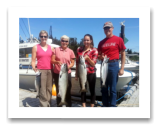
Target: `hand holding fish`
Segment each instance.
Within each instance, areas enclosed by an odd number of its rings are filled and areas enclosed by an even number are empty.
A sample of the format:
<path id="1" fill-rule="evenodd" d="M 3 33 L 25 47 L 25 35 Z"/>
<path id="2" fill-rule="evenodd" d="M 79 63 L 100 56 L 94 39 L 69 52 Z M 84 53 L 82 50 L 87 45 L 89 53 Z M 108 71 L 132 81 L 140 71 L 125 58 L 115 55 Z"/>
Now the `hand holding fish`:
<path id="1" fill-rule="evenodd" d="M 104 59 L 105 56 L 103 52 L 101 55 L 101 59 Z"/>
<path id="2" fill-rule="evenodd" d="M 57 63 L 60 67 L 63 63 L 61 61 L 57 61 Z"/>
<path id="3" fill-rule="evenodd" d="M 84 57 L 85 60 L 88 60 L 89 58 L 88 54 L 87 56 L 86 54 Z"/>

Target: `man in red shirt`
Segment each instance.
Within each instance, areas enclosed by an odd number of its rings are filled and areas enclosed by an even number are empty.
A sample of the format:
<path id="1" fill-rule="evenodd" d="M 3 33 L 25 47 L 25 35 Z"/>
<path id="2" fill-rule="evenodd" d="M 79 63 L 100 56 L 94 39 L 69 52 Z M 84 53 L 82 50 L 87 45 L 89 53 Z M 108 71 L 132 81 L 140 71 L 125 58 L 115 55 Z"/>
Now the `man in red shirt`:
<path id="1" fill-rule="evenodd" d="M 114 35 L 113 34 L 113 30 L 114 28 L 112 23 L 110 22 L 106 22 L 103 27 L 106 38 L 101 41 L 100 42 L 98 46 L 98 59 L 103 60 L 105 56 L 109 57 L 108 68 L 108 75 L 106 81 L 106 86 L 109 87 L 110 87 L 110 97 L 109 99 L 108 92 L 108 88 L 103 87 L 101 90 L 102 94 L 102 101 L 104 106 L 109 107 L 116 107 L 116 100 L 117 96 L 116 87 L 118 79 L 118 75 L 123 75 L 124 73 L 125 55 L 125 50 L 126 48 L 124 44 L 123 39 Z M 119 52 L 121 55 L 121 68 L 119 71 L 119 65 L 118 61 L 119 57 Z"/>

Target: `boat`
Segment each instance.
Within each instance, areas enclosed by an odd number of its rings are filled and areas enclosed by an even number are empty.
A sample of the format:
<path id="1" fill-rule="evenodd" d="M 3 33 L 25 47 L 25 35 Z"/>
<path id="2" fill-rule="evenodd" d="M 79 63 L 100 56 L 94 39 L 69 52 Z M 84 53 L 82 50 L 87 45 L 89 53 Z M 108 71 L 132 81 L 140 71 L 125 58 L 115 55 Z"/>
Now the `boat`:
<path id="1" fill-rule="evenodd" d="M 129 58 L 131 56 L 138 56 L 138 54 L 126 54 L 125 61 L 124 69 L 127 70 L 134 72 L 137 74 L 139 73 L 139 63 L 131 61 Z M 119 66 L 121 69 L 121 58 L 119 58 Z"/>
<path id="2" fill-rule="evenodd" d="M 28 89 L 26 90 L 33 89 L 34 91 L 35 87 L 35 80 L 36 74 L 32 68 L 31 64 L 32 48 L 35 45 L 40 43 L 25 43 L 23 44 L 19 44 L 19 87 L 23 89 Z M 47 44 L 55 48 L 58 47 L 59 47 L 59 45 L 53 44 L 52 45 L 52 41 L 53 40 L 49 39 L 47 40 Z M 37 65 L 37 60 L 36 63 Z"/>
<path id="3" fill-rule="evenodd" d="M 124 71 L 124 73 L 121 77 L 120 75 L 118 81 L 116 88 L 117 91 L 119 91 L 119 90 L 133 79 L 137 76 L 136 75 L 134 72 L 126 71 Z M 71 73 L 72 81 L 72 87 L 71 94 L 75 96 L 80 96 L 79 90 L 80 92 L 80 86 L 79 81 L 76 81 L 75 78 L 75 70 L 73 69 Z M 96 96 L 100 96 L 102 95 L 100 91 L 101 89 L 100 74 L 100 72 L 101 64 L 96 63 L 98 64 L 95 65 L 96 69 L 96 83 L 95 90 Z M 88 91 L 86 95 L 88 96 L 90 95 L 89 88 Z"/>
<path id="4" fill-rule="evenodd" d="M 35 42 L 33 43 L 27 43 L 19 44 L 19 65 L 21 68 L 22 69 L 27 69 L 28 67 L 31 63 L 31 58 L 32 54 L 31 56 L 32 52 L 32 47 L 40 43 Z M 52 43 L 52 39 L 48 39 L 47 42 L 47 44 L 55 48 L 58 47 L 59 47 L 59 45 L 53 44 Z M 30 70 L 32 68 L 30 65 Z M 37 60 L 36 63 L 37 65 Z"/>
<path id="5" fill-rule="evenodd" d="M 33 70 L 31 64 L 31 57 L 32 47 L 39 43 L 26 43 L 24 44 L 19 44 L 20 55 L 19 62 L 19 87 L 23 89 L 32 90 L 30 89 L 34 90 L 35 88 L 35 80 L 36 74 Z M 136 74 L 133 72 L 128 71 L 124 71 L 124 73 L 121 77 L 120 75 L 118 81 L 116 88 L 118 92 L 120 89 L 134 78 L 135 78 Z M 79 89 L 80 91 L 80 86 L 78 81 L 75 80 L 75 64 L 74 67 L 73 66 L 71 74 L 72 80 L 72 87 L 71 94 L 76 96 L 80 96 Z M 96 96 L 101 96 L 100 87 L 101 87 L 100 82 L 100 69 L 101 65 L 98 60 L 96 67 Z M 53 47 L 59 47 L 59 45 L 53 44 L 51 44 L 51 40 L 49 39 L 48 38 L 47 44 L 48 44 Z M 88 90 L 87 96 L 90 95 Z"/>
<path id="6" fill-rule="evenodd" d="M 19 44 L 20 55 L 19 62 L 19 87 L 23 89 L 32 90 L 30 89 L 34 90 L 35 88 L 35 80 L 36 74 L 33 70 L 31 64 L 31 59 L 32 47 L 39 43 L 26 43 L 24 44 Z M 126 71 L 124 71 L 124 73 L 121 77 L 120 75 L 118 81 L 116 88 L 118 92 L 124 85 L 125 85 L 137 76 L 136 75 L 134 72 Z M 78 81 L 75 80 L 75 70 L 76 66 L 74 64 L 74 67 L 70 70 L 72 70 L 71 74 L 72 80 L 72 87 L 71 94 L 76 96 L 80 96 L 79 89 L 80 91 L 80 86 Z M 100 87 L 101 87 L 100 80 L 100 69 L 101 65 L 99 61 L 96 64 L 96 96 L 101 96 Z M 59 45 L 53 44 L 51 44 L 51 40 L 49 39 L 48 38 L 47 44 L 48 44 L 53 47 L 59 47 Z M 91 94 L 89 92 L 88 90 L 87 96 Z M 128 62 L 127 65 L 129 62 L 128 60 Z M 128 66 L 131 67 L 133 66 Z"/>

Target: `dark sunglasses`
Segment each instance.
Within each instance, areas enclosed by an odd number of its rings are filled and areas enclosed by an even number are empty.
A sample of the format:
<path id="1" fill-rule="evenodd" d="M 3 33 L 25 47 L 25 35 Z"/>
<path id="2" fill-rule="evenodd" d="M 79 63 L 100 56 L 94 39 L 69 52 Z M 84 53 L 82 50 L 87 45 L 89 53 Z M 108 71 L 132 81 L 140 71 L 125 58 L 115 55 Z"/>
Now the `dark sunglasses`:
<path id="1" fill-rule="evenodd" d="M 110 29 L 112 27 L 105 27 L 104 30 Z"/>
<path id="2" fill-rule="evenodd" d="M 40 36 L 40 38 L 44 38 L 42 37 L 47 38 L 47 36 L 46 36 Z"/>
<path id="3" fill-rule="evenodd" d="M 67 44 L 68 41 L 61 40 L 61 42 L 66 42 Z"/>

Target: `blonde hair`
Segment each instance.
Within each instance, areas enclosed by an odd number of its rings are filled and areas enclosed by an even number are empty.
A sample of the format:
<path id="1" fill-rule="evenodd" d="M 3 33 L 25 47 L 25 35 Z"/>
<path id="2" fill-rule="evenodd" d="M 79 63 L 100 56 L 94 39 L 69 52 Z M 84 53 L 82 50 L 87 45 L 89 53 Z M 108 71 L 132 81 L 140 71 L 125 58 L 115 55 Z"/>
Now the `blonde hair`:
<path id="1" fill-rule="evenodd" d="M 68 43 L 70 38 L 68 36 L 64 35 L 61 37 L 61 41 L 63 39 L 68 39 Z"/>
<path id="2" fill-rule="evenodd" d="M 41 35 L 41 34 L 46 33 L 48 38 L 48 34 L 47 31 L 43 30 L 41 30 L 39 34 L 39 38 Z"/>

